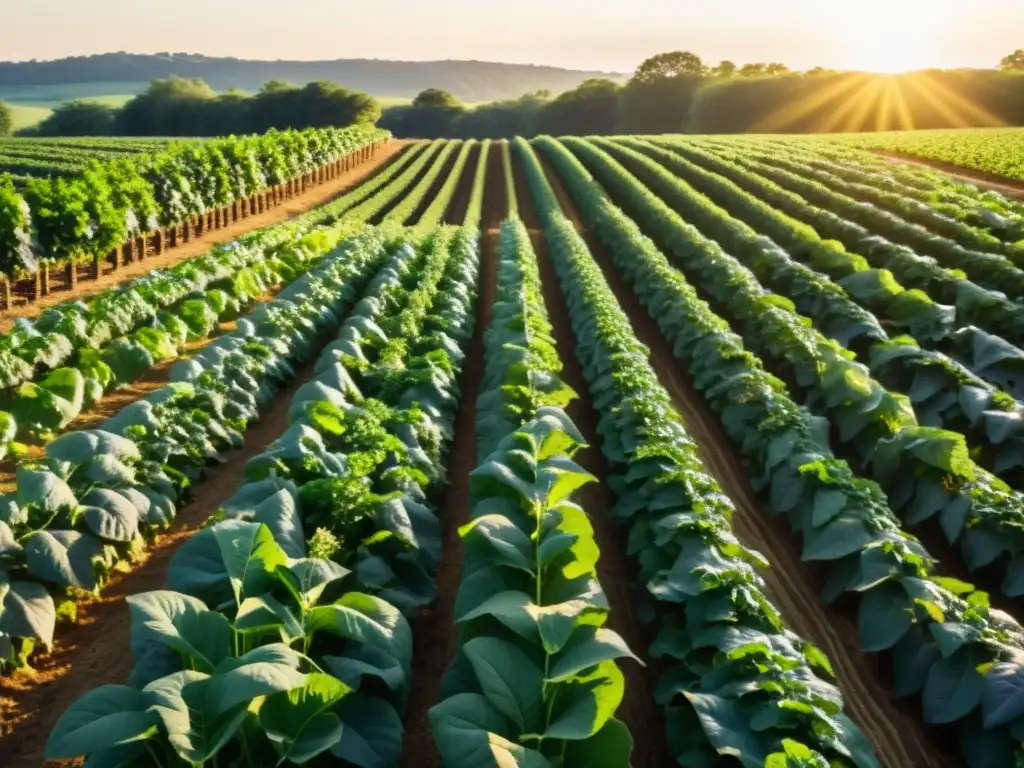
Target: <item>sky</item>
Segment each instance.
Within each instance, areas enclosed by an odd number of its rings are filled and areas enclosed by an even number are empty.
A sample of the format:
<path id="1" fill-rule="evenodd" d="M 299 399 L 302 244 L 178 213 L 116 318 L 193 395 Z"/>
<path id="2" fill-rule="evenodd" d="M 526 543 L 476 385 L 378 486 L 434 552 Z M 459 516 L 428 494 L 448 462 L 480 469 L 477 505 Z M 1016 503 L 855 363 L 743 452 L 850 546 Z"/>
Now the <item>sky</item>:
<path id="1" fill-rule="evenodd" d="M 1017 0 L 289 0 L 0 0 L 0 60 L 46 59 L 123 50 L 139 53 L 166 51 L 263 59 L 300 59 L 371 58 L 413 60 L 474 59 L 629 72 L 648 55 L 667 50 L 691 50 L 707 61 L 780 61 L 797 70 L 816 66 L 894 71 L 925 67 L 990 67 L 1024 42 L 1024 2 Z"/>

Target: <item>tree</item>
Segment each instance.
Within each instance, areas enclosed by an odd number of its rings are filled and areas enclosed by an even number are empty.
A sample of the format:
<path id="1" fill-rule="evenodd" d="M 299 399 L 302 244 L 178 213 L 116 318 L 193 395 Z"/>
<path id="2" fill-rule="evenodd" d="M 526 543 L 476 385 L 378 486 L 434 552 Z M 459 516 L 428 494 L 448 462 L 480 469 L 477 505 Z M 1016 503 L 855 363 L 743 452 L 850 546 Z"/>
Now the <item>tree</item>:
<path id="1" fill-rule="evenodd" d="M 46 137 L 73 136 L 109 136 L 116 135 L 118 110 L 98 102 L 83 100 L 74 100 L 60 105 L 42 122 L 23 133 L 28 135 Z"/>
<path id="2" fill-rule="evenodd" d="M 204 134 L 204 105 L 216 98 L 215 92 L 202 79 L 173 76 L 164 80 L 153 80 L 146 90 L 125 104 L 120 113 L 120 129 L 125 135 L 144 136 L 198 136 Z"/>
<path id="3" fill-rule="evenodd" d="M 690 52 L 676 51 L 655 55 L 643 61 L 637 69 L 631 81 L 632 83 L 647 84 L 682 76 L 704 75 L 707 71 L 702 61 L 697 55 Z"/>
<path id="4" fill-rule="evenodd" d="M 593 78 L 583 82 L 575 89 L 564 93 L 546 105 L 539 113 L 538 132 L 556 135 L 612 134 L 618 121 L 619 98 L 620 86 L 613 81 L 601 78 Z"/>
<path id="5" fill-rule="evenodd" d="M 1016 51 L 1002 58 L 999 64 L 999 69 L 1005 71 L 1024 71 L 1024 49 L 1017 49 Z"/>
<path id="6" fill-rule="evenodd" d="M 411 106 L 389 111 L 388 127 L 403 136 L 421 138 L 439 138 L 455 135 L 456 123 L 467 113 L 467 109 L 454 95 L 441 89 L 429 88 L 417 95 Z"/>
<path id="7" fill-rule="evenodd" d="M 674 133 L 680 131 L 695 97 L 708 71 L 699 57 L 689 52 L 676 51 L 656 55 L 642 62 L 625 88 L 621 91 L 619 131 L 626 133 Z"/>
<path id="8" fill-rule="evenodd" d="M 4 102 L 0 100 L 0 136 L 8 136 L 11 134 L 13 127 L 13 116 L 11 108 Z"/>
<path id="9" fill-rule="evenodd" d="M 739 70 L 738 74 L 742 77 L 759 77 L 767 74 L 767 64 L 762 62 L 744 64 Z"/>
<path id="10" fill-rule="evenodd" d="M 734 62 L 727 60 L 722 60 L 716 67 L 711 70 L 711 75 L 718 77 L 729 77 L 735 74 L 738 68 L 738 67 Z"/>
<path id="11" fill-rule="evenodd" d="M 296 88 L 291 82 L 273 79 L 266 82 L 257 95 L 264 95 L 282 92 L 294 91 Z"/>
<path id="12" fill-rule="evenodd" d="M 769 75 L 775 75 L 786 74 L 790 72 L 789 66 L 779 62 L 772 62 L 765 65 L 765 73 Z"/>
<path id="13" fill-rule="evenodd" d="M 455 96 L 448 92 L 437 88 L 429 88 L 418 94 L 413 101 L 412 106 L 418 109 L 464 109 L 463 105 Z"/>

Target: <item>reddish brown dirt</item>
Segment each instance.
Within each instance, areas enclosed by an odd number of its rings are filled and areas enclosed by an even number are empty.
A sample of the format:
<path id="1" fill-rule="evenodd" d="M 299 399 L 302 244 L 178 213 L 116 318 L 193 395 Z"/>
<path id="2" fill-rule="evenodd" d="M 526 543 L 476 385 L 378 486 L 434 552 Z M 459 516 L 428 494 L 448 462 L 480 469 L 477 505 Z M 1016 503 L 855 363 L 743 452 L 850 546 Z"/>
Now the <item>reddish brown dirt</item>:
<path id="1" fill-rule="evenodd" d="M 441 701 L 442 680 L 459 647 L 458 631 L 454 621 L 454 603 L 461 580 L 464 556 L 458 530 L 468 519 L 470 504 L 469 474 L 478 464 L 478 447 L 475 430 L 477 400 L 484 367 L 483 335 L 491 323 L 496 293 L 498 236 L 492 201 L 485 198 L 484 236 L 480 269 L 480 289 L 476 313 L 476 325 L 460 380 L 462 399 L 454 430 L 455 435 L 449 461 L 450 485 L 441 507 L 443 550 L 437 578 L 437 602 L 421 612 L 414 622 L 414 644 L 412 691 L 405 718 L 405 735 L 400 766 L 404 768 L 444 768 L 434 741 L 428 718 L 428 709 Z"/>
<path id="2" fill-rule="evenodd" d="M 133 663 L 130 652 L 130 615 L 124 599 L 127 595 L 163 588 L 166 569 L 173 555 L 242 484 L 244 467 L 248 459 L 262 452 L 288 428 L 288 414 L 293 394 L 312 374 L 313 367 L 311 363 L 299 371 L 291 385 L 281 391 L 272 406 L 246 434 L 246 443 L 243 448 L 227 455 L 227 462 L 211 470 L 179 513 L 171 529 L 152 543 L 130 574 L 115 576 L 103 591 L 103 595 L 80 605 L 76 624 L 67 627 L 57 648 L 50 654 L 35 660 L 36 672 L 30 676 L 18 674 L 0 680 L 0 746 L 4 768 L 36 768 L 44 763 L 42 756 L 48 736 L 59 717 L 73 701 L 86 692 L 104 684 L 121 684 L 128 678 Z"/>
<path id="3" fill-rule="evenodd" d="M 0 332 L 9 330 L 19 317 L 34 318 L 48 307 L 73 299 L 87 299 L 109 288 L 122 284 L 158 268 L 168 268 L 184 260 L 209 252 L 214 245 L 232 241 L 249 232 L 278 224 L 326 204 L 367 180 L 391 163 L 410 143 L 405 141 L 390 141 L 369 161 L 342 174 L 331 182 L 313 187 L 303 194 L 261 214 L 247 217 L 219 230 L 214 230 L 159 255 L 121 267 L 115 271 L 108 270 L 99 280 L 82 280 L 74 291 L 57 291 L 30 304 L 16 305 L 12 310 L 0 310 Z"/>
<path id="4" fill-rule="evenodd" d="M 644 658 L 653 638 L 647 636 L 634 610 L 635 596 L 631 587 L 637 577 L 636 568 L 626 553 L 624 532 L 611 519 L 613 500 L 606 481 L 607 471 L 597 435 L 599 416 L 592 404 L 588 387 L 576 355 L 576 344 L 566 304 L 542 233 L 534 227 L 530 235 L 538 258 L 544 297 L 560 358 L 563 363 L 562 377 L 580 395 L 566 410 L 590 446 L 576 457 L 576 461 L 599 480 L 584 487 L 577 495 L 577 500 L 586 511 L 593 525 L 596 542 L 601 554 L 598 563 L 598 576 L 611 608 L 608 627 L 620 634 L 638 657 Z M 626 677 L 625 696 L 616 714 L 627 726 L 635 742 L 630 764 L 635 768 L 662 768 L 673 763 L 668 752 L 663 713 L 654 698 L 655 673 L 631 661 L 623 661 L 618 665 Z M 524 222 L 538 222 L 537 217 L 518 156 L 513 154 L 513 169 L 520 214 Z"/>
<path id="5" fill-rule="evenodd" d="M 477 167 L 482 149 L 481 145 L 477 143 L 471 149 L 453 197 L 445 214 L 444 223 L 461 226 L 464 222 L 472 194 L 473 184 Z"/>
<path id="6" fill-rule="evenodd" d="M 961 166 L 946 162 L 905 155 L 893 152 L 871 149 L 872 152 L 899 164 L 913 165 L 943 172 L 957 180 L 972 184 L 984 190 L 991 190 L 1013 198 L 1024 199 L 1024 181 L 1009 178 L 973 169 L 967 169 Z"/>
<path id="7" fill-rule="evenodd" d="M 891 768 L 914 766 L 960 766 L 955 750 L 945 751 L 935 729 L 929 729 L 920 720 L 916 705 L 894 701 L 882 680 L 889 676 L 879 668 L 879 657 L 860 653 L 855 616 L 837 606 L 822 607 L 818 595 L 822 576 L 801 560 L 799 542 L 782 518 L 770 518 L 751 488 L 742 462 L 733 450 L 718 420 L 674 356 L 670 345 L 663 339 L 657 325 L 615 269 L 608 253 L 584 226 L 568 194 L 551 168 L 544 168 L 566 214 L 585 237 L 596 260 L 639 339 L 652 351 L 649 360 L 663 386 L 667 389 L 692 438 L 697 442 L 702 460 L 736 506 L 732 529 L 743 544 L 762 552 L 773 566 L 763 573 L 770 596 L 791 629 L 816 644 L 830 657 L 849 714 L 875 746 L 880 761 Z"/>

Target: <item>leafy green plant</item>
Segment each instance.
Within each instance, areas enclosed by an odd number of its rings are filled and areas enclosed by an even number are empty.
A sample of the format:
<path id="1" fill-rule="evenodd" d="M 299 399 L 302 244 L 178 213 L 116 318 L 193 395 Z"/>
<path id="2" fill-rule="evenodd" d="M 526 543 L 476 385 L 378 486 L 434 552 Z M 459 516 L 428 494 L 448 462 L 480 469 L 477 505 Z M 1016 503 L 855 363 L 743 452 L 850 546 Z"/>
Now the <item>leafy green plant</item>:
<path id="1" fill-rule="evenodd" d="M 597 549 L 586 513 L 569 500 L 574 490 L 595 479 L 571 460 L 584 441 L 565 414 L 554 408 L 541 408 L 534 420 L 507 436 L 472 474 L 473 520 L 460 531 L 467 554 L 467 568 L 456 601 L 456 620 L 461 626 L 462 645 L 445 681 L 445 699 L 430 711 L 431 728 L 447 766 L 501 765 L 511 760 L 539 765 L 628 765 L 632 742 L 626 727 L 612 717 L 624 694 L 624 679 L 615 661 L 635 657 L 618 634 L 604 627 L 608 609 L 596 577 Z"/>
<path id="2" fill-rule="evenodd" d="M 544 145 L 585 216 L 610 252 L 615 263 L 694 376 L 694 384 L 720 416 L 729 438 L 741 449 L 750 467 L 752 488 L 764 494 L 771 512 L 785 517 L 804 540 L 803 559 L 820 562 L 829 574 L 822 599 L 829 603 L 845 593 L 859 600 L 859 641 L 866 653 L 892 649 L 897 696 L 920 696 L 926 722 L 953 726 L 967 763 L 979 766 L 995 761 L 1008 764 L 1019 758 L 1011 730 L 1017 726 L 1008 711 L 999 712 L 1000 705 L 1015 696 L 1022 629 L 1008 614 L 990 608 L 987 595 L 962 582 L 938 575 L 933 558 L 916 539 L 902 531 L 878 484 L 856 477 L 848 465 L 833 456 L 817 419 L 791 399 L 784 384 L 766 372 L 758 358 L 744 349 L 743 341 L 717 316 L 639 228 L 611 203 L 578 161 L 545 140 Z M 777 762 L 785 755 L 784 743 L 777 743 L 769 756 Z M 962 685 L 972 692 L 966 697 L 950 696 L 949 690 Z M 580 278 L 563 273 L 562 285 L 576 285 Z M 947 645 L 948 635 L 964 639 Z M 927 441 L 915 447 L 928 453 Z M 741 733 L 727 737 L 736 744 Z"/>
<path id="3" fill-rule="evenodd" d="M 27 202 L 16 190 L 10 176 L 0 176 L 0 243 L 0 272 L 9 279 L 16 279 L 27 273 L 34 273 L 37 263 L 31 231 L 32 226 L 31 209 Z"/>

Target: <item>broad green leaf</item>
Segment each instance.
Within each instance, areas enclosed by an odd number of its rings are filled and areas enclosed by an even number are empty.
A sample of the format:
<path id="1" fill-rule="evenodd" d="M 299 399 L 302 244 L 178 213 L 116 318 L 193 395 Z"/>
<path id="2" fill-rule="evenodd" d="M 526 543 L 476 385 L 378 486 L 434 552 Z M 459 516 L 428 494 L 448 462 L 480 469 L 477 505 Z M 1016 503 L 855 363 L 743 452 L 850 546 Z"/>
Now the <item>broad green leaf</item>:
<path id="1" fill-rule="evenodd" d="M 239 704 L 247 703 L 256 698 L 294 689 L 305 684 L 307 676 L 298 670 L 304 662 L 304 657 L 284 644 L 277 643 L 260 647 L 238 658 L 230 658 L 223 661 L 206 683 L 205 700 L 216 714 L 229 711 Z"/>
<path id="2" fill-rule="evenodd" d="M 69 759 L 152 737 L 156 733 L 158 720 L 155 714 L 148 710 L 148 704 L 142 692 L 124 685 L 104 685 L 87 692 L 73 703 L 63 714 L 54 728 L 47 743 L 45 755 L 48 760 Z"/>
<path id="3" fill-rule="evenodd" d="M 804 533 L 804 544 L 802 559 L 806 561 L 825 561 L 836 560 L 859 550 L 872 541 L 873 536 L 860 519 L 848 517 L 839 517 L 819 529 L 807 528 Z"/>
<path id="4" fill-rule="evenodd" d="M 159 717 L 167 733 L 168 741 L 181 759 L 194 764 L 202 763 L 214 756 L 232 739 L 246 718 L 247 704 L 240 704 L 225 712 L 218 713 L 209 700 L 209 675 L 199 672 L 188 670 L 169 675 L 146 686 L 143 691 L 150 710 Z"/>
<path id="5" fill-rule="evenodd" d="M 536 567 L 533 556 L 533 546 L 528 535 L 515 526 L 507 517 L 495 514 L 487 514 L 479 517 L 462 527 L 459 532 L 467 553 L 483 552 L 498 565 L 505 565 L 533 573 Z"/>
<path id="6" fill-rule="evenodd" d="M 985 679 L 978 673 L 969 653 L 963 652 L 951 658 L 938 659 L 932 667 L 923 691 L 923 706 L 925 723 L 942 724 L 958 722 L 964 718 L 981 702 Z"/>
<path id="7" fill-rule="evenodd" d="M 324 674 L 310 674 L 303 687 L 269 696 L 261 707 L 259 713 L 260 725 L 277 750 L 280 756 L 295 764 L 301 764 L 328 750 L 342 738 L 344 728 L 338 716 L 328 710 L 350 692 L 349 688 L 336 679 Z"/>
<path id="8" fill-rule="evenodd" d="M 606 661 L 597 666 L 589 675 L 576 678 L 568 682 L 560 683 L 548 726 L 543 735 L 547 739 L 576 740 L 589 738 L 599 731 L 614 714 L 623 699 L 625 685 L 622 673 L 612 661 Z"/>
<path id="9" fill-rule="evenodd" d="M 763 765 L 769 754 L 767 746 L 750 726 L 749 718 L 738 702 L 714 694 L 685 691 L 684 694 L 698 716 L 705 735 L 718 754 L 738 759 L 746 765 Z"/>
<path id="10" fill-rule="evenodd" d="M 306 616 L 307 635 L 322 631 L 347 639 L 368 644 L 386 650 L 405 665 L 412 657 L 412 632 L 407 620 L 397 609 L 379 598 L 353 592 L 345 595 L 334 604 L 312 608 Z"/>
<path id="11" fill-rule="evenodd" d="M 53 599 L 44 585 L 37 582 L 27 581 L 10 581 L 7 573 L 0 571 L 0 632 L 15 638 L 33 638 L 43 643 L 48 648 L 52 646 L 56 619 L 56 609 Z"/>
<path id="12" fill-rule="evenodd" d="M 629 768 L 633 744 L 633 740 L 626 726 L 620 721 L 613 718 L 608 721 L 602 729 L 588 739 L 568 742 L 565 750 L 563 766 L 586 766 L 586 768 Z"/>
<path id="13" fill-rule="evenodd" d="M 70 487 L 65 482 L 52 472 L 31 470 L 19 467 L 17 473 L 17 503 L 23 507 L 31 505 L 40 510 L 47 513 L 53 513 L 77 506 L 78 501 Z"/>
<path id="14" fill-rule="evenodd" d="M 551 458 L 543 460 L 540 466 L 539 480 L 547 494 L 546 503 L 549 508 L 569 499 L 574 492 L 584 485 L 597 481 L 596 477 L 587 472 L 575 462 L 566 457 L 556 456 Z"/>
<path id="15" fill-rule="evenodd" d="M 858 625 L 861 650 L 872 652 L 880 652 L 892 648 L 910 628 L 912 624 L 912 616 L 909 610 L 911 606 L 905 592 L 899 585 L 892 582 L 887 582 L 863 593 L 858 615 Z"/>
<path id="16" fill-rule="evenodd" d="M 543 671 L 522 651 L 511 643 L 492 637 L 476 637 L 463 645 L 462 649 L 473 668 L 485 697 L 503 714 L 515 723 L 521 731 L 536 732 L 543 724 L 545 708 L 542 696 L 544 681 Z"/>
<path id="17" fill-rule="evenodd" d="M 288 641 L 304 636 L 303 626 L 292 610 L 271 595 L 266 595 L 261 597 L 250 597 L 245 599 L 239 607 L 234 622 L 235 630 L 242 633 L 255 632 L 263 633 L 275 630 L 283 634 L 283 640 Z"/>
<path id="18" fill-rule="evenodd" d="M 1024 668 L 1012 662 L 995 664 L 986 674 L 983 698 L 983 709 L 984 725 L 986 729 L 994 729 L 1014 721 L 1024 715 Z"/>
<path id="19" fill-rule="evenodd" d="M 167 583 L 171 589 L 202 597 L 209 604 L 217 606 L 233 599 L 239 605 L 245 597 L 261 595 L 271 590 L 277 581 L 276 569 L 287 564 L 287 558 L 266 526 L 235 520 L 229 520 L 215 525 L 200 532 L 183 545 L 174 556 L 168 568 Z"/>
<path id="20" fill-rule="evenodd" d="M 429 718 L 434 738 L 447 768 L 506 768 L 506 764 L 499 763 L 492 747 L 492 736 L 498 736 L 505 740 L 515 738 L 514 725 L 480 694 L 461 693 L 444 700 L 430 709 Z"/>
<path id="21" fill-rule="evenodd" d="M 361 768 L 391 768 L 398 763 L 402 750 L 403 726 L 401 717 L 391 705 L 381 699 L 355 693 L 345 696 L 334 710 L 343 723 L 342 739 L 331 748 L 331 754 Z"/>
<path id="22" fill-rule="evenodd" d="M 210 673 L 224 660 L 231 656 L 232 631 L 228 620 L 220 613 L 209 610 L 203 602 L 194 597 L 170 591 L 155 591 L 126 597 L 131 613 L 133 655 L 138 659 L 142 654 L 138 649 L 152 642 L 166 646 L 183 655 L 194 668 Z"/>
<path id="23" fill-rule="evenodd" d="M 570 678 L 600 663 L 621 658 L 630 658 L 642 663 L 630 650 L 623 639 L 610 629 L 585 626 L 576 631 L 562 650 L 553 657 L 548 672 L 548 680 L 557 682 Z"/>
<path id="24" fill-rule="evenodd" d="M 94 564 L 103 558 L 103 545 L 97 538 L 73 531 L 58 531 L 42 530 L 31 534 L 24 544 L 27 565 L 30 573 L 40 579 L 64 586 L 72 586 L 91 591 L 98 587 Z"/>

